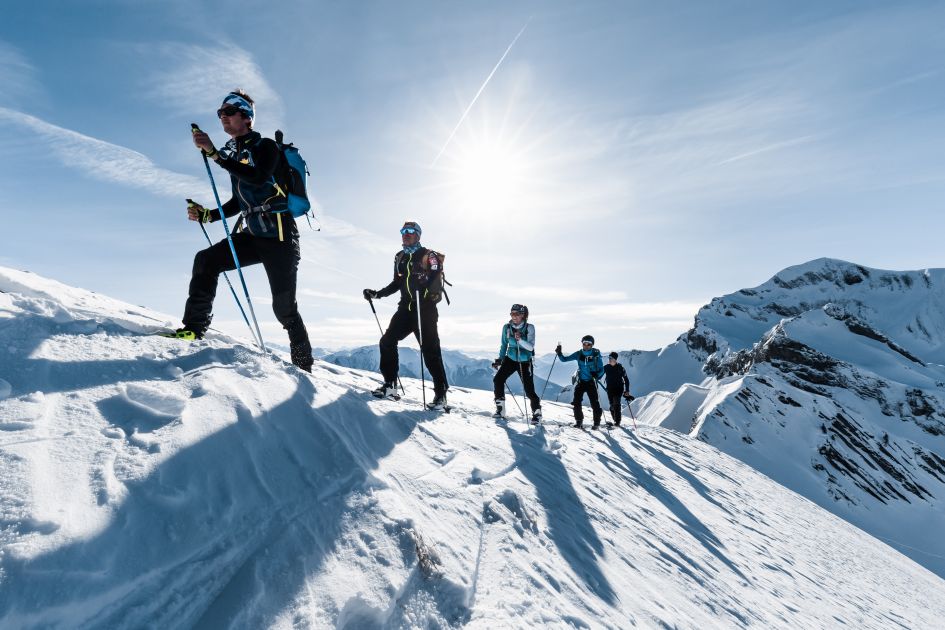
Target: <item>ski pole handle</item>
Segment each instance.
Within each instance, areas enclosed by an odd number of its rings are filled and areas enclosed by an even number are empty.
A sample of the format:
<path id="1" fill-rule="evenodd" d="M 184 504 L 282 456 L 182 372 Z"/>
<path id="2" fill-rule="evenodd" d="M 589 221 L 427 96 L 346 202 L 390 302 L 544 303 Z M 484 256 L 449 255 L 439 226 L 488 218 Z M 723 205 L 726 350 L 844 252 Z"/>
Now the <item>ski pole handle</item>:
<path id="1" fill-rule="evenodd" d="M 196 123 L 191 123 L 192 135 L 199 133 L 205 133 L 199 127 Z M 203 156 L 207 157 L 211 157 L 215 155 L 216 151 L 208 152 L 202 148 L 198 147 L 200 150 Z"/>

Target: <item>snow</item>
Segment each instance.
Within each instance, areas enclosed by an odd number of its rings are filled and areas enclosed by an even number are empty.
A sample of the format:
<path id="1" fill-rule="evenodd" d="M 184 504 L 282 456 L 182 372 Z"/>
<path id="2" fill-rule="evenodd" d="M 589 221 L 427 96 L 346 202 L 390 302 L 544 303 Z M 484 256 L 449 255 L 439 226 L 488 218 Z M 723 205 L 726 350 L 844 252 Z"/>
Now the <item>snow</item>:
<path id="1" fill-rule="evenodd" d="M 497 423 L 490 416 L 491 392 L 457 387 L 450 390 L 450 415 L 420 410 L 420 381 L 404 378 L 408 396 L 400 403 L 370 398 L 377 375 L 316 360 L 311 377 L 242 341 L 218 335 L 191 344 L 151 335 L 172 318 L 25 273 L 0 267 L 0 394 L 0 628 L 126 628 L 153 627 L 257 628 L 644 627 L 935 627 L 945 615 L 945 581 L 909 558 L 710 444 L 662 426 L 583 433 L 569 427 L 569 406 L 545 402 L 546 425 L 536 430 L 516 418 Z M 729 399 L 709 387 L 691 386 L 677 400 L 697 416 Z M 755 376 L 725 381 L 735 391 Z"/>
<path id="2" fill-rule="evenodd" d="M 718 298 L 699 312 L 694 328 L 672 346 L 678 350 L 696 338 L 717 344 L 713 355 L 692 351 L 691 356 L 703 359 L 703 377 L 697 385 L 685 383 L 665 392 L 653 392 L 633 403 L 641 424 L 673 429 L 712 445 L 898 549 L 938 575 L 945 578 L 945 544 L 940 535 L 945 523 L 945 368 L 942 364 L 945 335 L 945 270 L 893 271 L 871 269 L 837 260 L 820 259 L 784 270 L 763 285 Z M 651 363 L 653 372 L 671 375 L 676 369 L 676 359 Z"/>

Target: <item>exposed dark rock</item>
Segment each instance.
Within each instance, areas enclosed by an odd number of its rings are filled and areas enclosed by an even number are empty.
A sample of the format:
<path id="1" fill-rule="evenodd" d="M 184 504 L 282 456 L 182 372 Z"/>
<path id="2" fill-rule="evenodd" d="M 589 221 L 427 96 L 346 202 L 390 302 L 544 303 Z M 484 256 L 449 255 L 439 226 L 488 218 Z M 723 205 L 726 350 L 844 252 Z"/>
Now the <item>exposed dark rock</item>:
<path id="1" fill-rule="evenodd" d="M 684 340 L 688 348 L 692 350 L 704 352 L 709 355 L 713 354 L 718 350 L 718 346 L 715 340 L 700 332 L 698 327 L 694 327 L 688 331 Z"/>

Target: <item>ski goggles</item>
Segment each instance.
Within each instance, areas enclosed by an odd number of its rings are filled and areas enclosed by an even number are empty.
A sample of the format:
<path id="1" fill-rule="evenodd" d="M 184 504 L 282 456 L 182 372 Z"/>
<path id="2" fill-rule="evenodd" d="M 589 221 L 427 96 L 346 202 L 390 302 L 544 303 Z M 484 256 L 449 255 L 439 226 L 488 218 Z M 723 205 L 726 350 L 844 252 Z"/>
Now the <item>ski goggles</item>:
<path id="1" fill-rule="evenodd" d="M 592 342 L 588 341 L 584 341 L 583 340 L 582 345 L 588 346 L 592 346 L 593 344 Z"/>
<path id="2" fill-rule="evenodd" d="M 524 313 L 523 313 L 519 311 L 511 311 L 510 314 L 511 317 L 524 317 Z"/>
<path id="3" fill-rule="evenodd" d="M 420 231 L 415 228 L 411 227 L 405 227 L 400 230 L 401 235 L 410 234 L 418 234 L 419 232 Z"/>
<path id="4" fill-rule="evenodd" d="M 225 115 L 229 117 L 235 116 L 239 113 L 243 113 L 243 109 L 230 105 L 217 109 L 217 114 L 218 118 L 222 118 Z"/>

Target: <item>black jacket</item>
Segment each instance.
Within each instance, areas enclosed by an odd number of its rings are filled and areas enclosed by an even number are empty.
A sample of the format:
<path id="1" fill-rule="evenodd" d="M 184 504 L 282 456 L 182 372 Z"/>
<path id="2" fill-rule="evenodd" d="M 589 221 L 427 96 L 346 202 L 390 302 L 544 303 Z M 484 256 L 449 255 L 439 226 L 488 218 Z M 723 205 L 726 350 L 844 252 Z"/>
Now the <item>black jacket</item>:
<path id="1" fill-rule="evenodd" d="M 393 280 L 388 285 L 377 292 L 377 297 L 381 298 L 391 295 L 399 290 L 401 295 L 398 307 L 413 310 L 416 299 L 415 294 L 419 290 L 422 304 L 428 304 L 434 306 L 442 289 L 442 263 L 434 251 L 421 247 L 409 255 L 402 250 L 395 255 Z"/>
<path id="2" fill-rule="evenodd" d="M 283 231 L 294 237 L 298 236 L 294 218 L 284 211 L 287 207 L 286 196 L 280 192 L 285 188 L 276 183 L 284 174 L 282 154 L 274 140 L 262 137 L 258 132 L 252 132 L 230 140 L 220 150 L 216 163 L 231 175 L 232 198 L 222 205 L 224 216 L 231 217 L 239 213 L 243 215 L 248 231 L 255 236 L 278 237 L 278 232 L 273 213 L 280 213 Z M 211 210 L 210 221 L 220 220 L 219 210 Z"/>
<path id="3" fill-rule="evenodd" d="M 629 378 L 622 364 L 617 363 L 613 366 L 609 364 L 604 365 L 604 370 L 606 382 L 606 389 L 610 392 L 615 392 L 622 391 L 629 394 Z"/>

